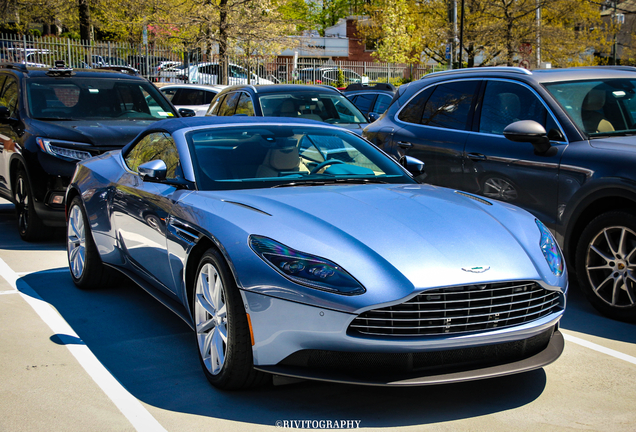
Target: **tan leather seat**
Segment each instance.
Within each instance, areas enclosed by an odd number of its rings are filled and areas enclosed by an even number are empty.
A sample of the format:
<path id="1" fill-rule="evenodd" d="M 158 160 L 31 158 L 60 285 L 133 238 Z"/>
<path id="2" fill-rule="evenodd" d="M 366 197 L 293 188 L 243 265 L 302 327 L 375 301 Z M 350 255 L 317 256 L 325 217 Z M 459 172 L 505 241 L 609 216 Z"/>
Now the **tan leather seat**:
<path id="1" fill-rule="evenodd" d="M 581 109 L 581 116 L 585 131 L 589 133 L 608 132 L 614 131 L 615 129 L 611 122 L 607 119 L 602 111 L 606 101 L 606 94 L 604 90 L 594 88 L 588 92 L 583 101 Z"/>
<path id="2" fill-rule="evenodd" d="M 256 175 L 257 178 L 268 177 L 277 177 L 284 173 L 299 171 L 300 161 L 298 145 L 289 146 L 289 147 L 269 149 L 262 164 L 257 168 Z"/>

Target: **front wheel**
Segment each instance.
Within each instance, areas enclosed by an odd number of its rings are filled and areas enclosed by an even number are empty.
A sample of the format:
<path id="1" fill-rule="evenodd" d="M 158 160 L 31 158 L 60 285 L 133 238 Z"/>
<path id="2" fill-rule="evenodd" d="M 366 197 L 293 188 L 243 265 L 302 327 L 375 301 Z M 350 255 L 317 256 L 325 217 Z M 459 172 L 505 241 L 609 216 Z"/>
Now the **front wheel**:
<path id="1" fill-rule="evenodd" d="M 18 222 L 18 230 L 22 239 L 29 242 L 43 239 L 47 237 L 47 232 L 42 221 L 36 213 L 34 203 L 33 195 L 29 179 L 25 171 L 21 169 L 17 173 L 14 187 L 13 188 L 14 203 Z"/>
<path id="2" fill-rule="evenodd" d="M 597 217 L 586 227 L 581 236 L 576 251 L 576 270 L 580 285 L 587 298 L 598 311 L 613 319 L 630 322 L 636 322 L 636 217 L 626 212 L 617 211 L 603 214 Z"/>
<path id="3" fill-rule="evenodd" d="M 98 252 L 92 237 L 90 226 L 80 197 L 75 197 L 71 202 L 69 209 L 67 227 L 67 251 L 69 267 L 72 279 L 76 286 L 81 289 L 92 289 L 101 288 L 115 284 L 119 281 L 120 276 L 116 271 L 104 266 Z"/>
<path id="4" fill-rule="evenodd" d="M 216 387 L 227 390 L 252 387 L 264 383 L 268 376 L 254 369 L 253 362 L 250 331 L 241 296 L 227 265 L 221 255 L 214 249 L 208 249 L 199 263 L 193 299 L 193 312 L 199 357 L 206 377 Z"/>

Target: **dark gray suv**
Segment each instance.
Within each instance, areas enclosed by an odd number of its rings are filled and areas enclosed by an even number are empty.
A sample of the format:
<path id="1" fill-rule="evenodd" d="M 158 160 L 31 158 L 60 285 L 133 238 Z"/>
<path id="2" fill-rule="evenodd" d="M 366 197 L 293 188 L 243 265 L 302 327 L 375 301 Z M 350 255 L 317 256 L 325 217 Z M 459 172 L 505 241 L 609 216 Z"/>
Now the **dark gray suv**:
<path id="1" fill-rule="evenodd" d="M 431 74 L 420 80 L 400 87 L 392 104 L 381 118 L 364 129 L 363 135 L 395 157 L 412 156 L 426 162 L 427 183 L 459 189 L 515 204 L 533 213 L 554 232 L 586 296 L 599 311 L 613 318 L 626 321 L 636 320 L 636 67 L 595 67 L 530 71 L 512 67 L 489 67 L 458 70 Z"/>

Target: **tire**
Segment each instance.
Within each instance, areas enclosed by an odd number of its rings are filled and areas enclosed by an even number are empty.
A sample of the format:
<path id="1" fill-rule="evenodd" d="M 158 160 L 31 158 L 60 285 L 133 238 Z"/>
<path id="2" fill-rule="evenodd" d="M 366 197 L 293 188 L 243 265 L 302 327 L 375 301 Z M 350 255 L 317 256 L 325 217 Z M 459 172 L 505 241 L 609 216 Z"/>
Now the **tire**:
<path id="1" fill-rule="evenodd" d="M 613 319 L 629 322 L 636 322 L 636 217 L 626 212 L 617 211 L 603 214 L 592 220 L 582 233 L 576 251 L 576 269 L 580 286 L 587 298 L 598 311 Z"/>
<path id="2" fill-rule="evenodd" d="M 254 387 L 265 383 L 270 375 L 254 370 L 253 363 L 251 337 L 246 314 L 240 294 L 224 258 L 214 249 L 208 249 L 202 257 L 198 267 L 196 280 L 193 292 L 193 314 L 195 326 L 195 333 L 200 361 L 207 379 L 215 387 L 226 390 L 233 390 Z"/>
<path id="3" fill-rule="evenodd" d="M 70 273 L 74 283 L 78 288 L 86 290 L 103 288 L 118 284 L 122 278 L 117 271 L 107 267 L 103 263 L 95 245 L 86 213 L 80 197 L 75 197 L 71 202 L 68 212 L 67 233 L 67 253 Z"/>
<path id="4" fill-rule="evenodd" d="M 49 231 L 47 231 L 42 221 L 36 213 L 34 203 L 32 191 L 28 177 L 24 170 L 20 169 L 17 173 L 13 191 L 14 202 L 18 225 L 18 231 L 21 237 L 24 241 L 31 242 L 41 240 L 49 237 Z"/>

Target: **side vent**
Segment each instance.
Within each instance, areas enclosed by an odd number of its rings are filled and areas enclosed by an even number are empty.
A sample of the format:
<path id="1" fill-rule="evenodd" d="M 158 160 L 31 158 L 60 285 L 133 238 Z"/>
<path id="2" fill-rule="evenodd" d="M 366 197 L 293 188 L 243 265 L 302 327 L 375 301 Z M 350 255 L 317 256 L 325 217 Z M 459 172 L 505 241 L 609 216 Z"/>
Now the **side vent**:
<path id="1" fill-rule="evenodd" d="M 174 234 L 189 243 L 195 244 L 199 237 L 199 233 L 194 229 L 186 224 L 179 221 L 171 217 L 168 226 Z"/>
<path id="2" fill-rule="evenodd" d="M 490 202 L 484 199 L 474 195 L 456 190 L 455 193 L 471 199 L 486 205 L 488 205 L 492 206 L 493 204 Z"/>
<path id="3" fill-rule="evenodd" d="M 225 200 L 221 200 L 224 202 L 242 207 L 247 209 L 252 210 L 257 212 L 268 216 L 272 216 L 272 215 L 259 209 L 243 203 L 233 201 Z"/>

